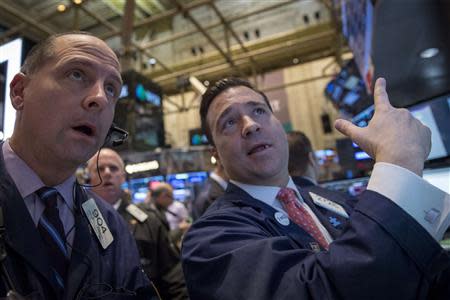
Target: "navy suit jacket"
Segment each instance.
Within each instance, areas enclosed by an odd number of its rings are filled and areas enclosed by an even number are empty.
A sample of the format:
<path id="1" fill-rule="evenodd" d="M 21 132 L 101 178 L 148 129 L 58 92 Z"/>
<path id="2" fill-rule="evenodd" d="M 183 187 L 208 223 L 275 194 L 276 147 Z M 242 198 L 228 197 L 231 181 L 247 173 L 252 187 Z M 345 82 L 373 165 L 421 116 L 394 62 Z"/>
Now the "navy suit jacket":
<path id="1" fill-rule="evenodd" d="M 141 269 L 137 250 L 135 242 L 122 218 L 110 205 L 99 199 L 94 198 L 97 205 L 109 227 L 114 238 L 112 243 L 105 251 L 98 241 L 81 209 L 81 204 L 88 199 L 88 195 L 77 185 L 74 202 L 76 207 L 74 213 L 76 229 L 64 299 L 74 299 L 82 293 L 86 296 L 97 296 L 107 285 L 119 291 L 120 296 L 109 295 L 106 299 L 136 299 L 130 291 L 141 289 L 143 294 L 150 293 L 149 281 Z M 6 230 L 4 239 L 7 255 L 4 263 L 18 292 L 23 295 L 29 295 L 31 299 L 55 299 L 57 288 L 51 272 L 49 258 L 45 251 L 43 241 L 26 207 L 23 199 L 5 168 L 0 142 L 0 203 L 3 214 L 3 224 Z M 5 284 L 0 278 L 0 297 L 5 297 Z"/>
<path id="2" fill-rule="evenodd" d="M 300 176 L 291 176 L 292 179 L 294 183 L 298 186 L 302 188 L 308 187 L 316 185 L 312 181 L 307 178 Z"/>
<path id="3" fill-rule="evenodd" d="M 299 190 L 302 196 L 334 239 L 328 251 L 320 251 L 311 236 L 293 222 L 286 226 L 279 223 L 275 217 L 276 210 L 262 202 L 253 198 L 237 186 L 230 183 L 225 195 L 217 200 L 199 220 L 195 222 L 184 238 L 182 252 L 182 261 L 190 297 L 196 300 L 235 299 L 303 299 L 427 299 L 432 295 L 437 299 L 450 299 L 448 270 L 450 265 L 449 256 L 433 238 L 414 220 L 390 200 L 372 191 L 365 191 L 357 201 L 316 186 Z M 332 212 L 317 206 L 312 201 L 309 190 L 343 206 L 350 216 L 348 220 Z"/>

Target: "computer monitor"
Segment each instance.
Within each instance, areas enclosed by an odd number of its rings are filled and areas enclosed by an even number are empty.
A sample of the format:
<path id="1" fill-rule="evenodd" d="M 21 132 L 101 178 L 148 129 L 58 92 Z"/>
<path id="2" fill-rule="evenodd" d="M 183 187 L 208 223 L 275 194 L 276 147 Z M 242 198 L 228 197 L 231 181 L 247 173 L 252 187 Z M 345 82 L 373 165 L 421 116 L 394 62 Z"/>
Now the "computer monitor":
<path id="1" fill-rule="evenodd" d="M 450 194 L 450 167 L 444 167 L 446 168 L 429 169 L 425 169 L 423 172 L 423 178 L 431 184 L 442 190 L 447 193 Z"/>
<path id="2" fill-rule="evenodd" d="M 426 100 L 408 107 L 407 108 L 415 118 L 419 120 L 431 130 L 432 147 L 426 163 L 427 166 L 434 163 L 438 163 L 442 161 L 448 161 L 450 157 L 450 95 L 445 95 Z M 374 106 L 372 105 L 367 108 L 352 118 L 352 122 L 359 127 L 363 127 L 367 126 L 374 113 Z M 362 152 L 360 157 L 366 157 Z"/>
<path id="3" fill-rule="evenodd" d="M 131 179 L 128 182 L 124 183 L 123 188 L 127 189 L 131 192 L 132 196 L 132 203 L 140 203 L 144 201 L 148 193 L 150 188 L 154 185 L 160 182 L 164 182 L 165 178 L 161 175 L 157 176 L 147 177 L 143 178 Z"/>
<path id="4" fill-rule="evenodd" d="M 372 101 L 372 96 L 368 94 L 363 80 L 359 74 L 358 69 L 354 60 L 350 60 L 347 64 L 342 67 L 341 71 L 337 74 L 335 78 L 328 83 L 325 89 L 325 94 L 330 101 L 343 113 L 350 116 L 353 116 L 359 113 L 371 105 Z"/>
<path id="5" fill-rule="evenodd" d="M 332 149 L 321 149 L 319 150 L 315 150 L 315 156 L 318 163 L 321 166 L 325 164 L 330 161 L 332 161 L 336 163 L 338 163 L 338 160 L 336 151 Z"/>
<path id="6" fill-rule="evenodd" d="M 208 177 L 208 173 L 203 171 L 198 172 L 180 173 L 174 174 L 170 174 L 166 176 L 166 181 L 174 188 L 173 192 L 174 200 L 182 202 L 194 200 L 199 186 L 202 186 Z"/>
<path id="7" fill-rule="evenodd" d="M 407 107 L 413 116 L 419 120 L 425 125 L 430 128 L 432 135 L 431 137 L 432 141 L 432 145 L 428 160 L 431 162 L 444 159 L 449 158 L 450 154 L 450 95 L 444 95 Z"/>

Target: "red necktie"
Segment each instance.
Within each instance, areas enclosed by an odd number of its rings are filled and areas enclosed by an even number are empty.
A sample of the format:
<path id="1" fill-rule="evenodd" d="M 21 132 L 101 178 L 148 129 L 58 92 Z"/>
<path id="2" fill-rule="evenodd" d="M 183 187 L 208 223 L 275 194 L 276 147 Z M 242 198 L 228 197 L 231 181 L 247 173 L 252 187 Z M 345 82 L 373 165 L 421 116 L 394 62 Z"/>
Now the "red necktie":
<path id="1" fill-rule="evenodd" d="M 276 197 L 282 204 L 290 219 L 305 230 L 307 232 L 324 248 L 328 250 L 329 245 L 324 236 L 315 222 L 311 216 L 308 212 L 303 206 L 298 203 L 296 195 L 294 190 L 290 188 L 281 188 Z"/>

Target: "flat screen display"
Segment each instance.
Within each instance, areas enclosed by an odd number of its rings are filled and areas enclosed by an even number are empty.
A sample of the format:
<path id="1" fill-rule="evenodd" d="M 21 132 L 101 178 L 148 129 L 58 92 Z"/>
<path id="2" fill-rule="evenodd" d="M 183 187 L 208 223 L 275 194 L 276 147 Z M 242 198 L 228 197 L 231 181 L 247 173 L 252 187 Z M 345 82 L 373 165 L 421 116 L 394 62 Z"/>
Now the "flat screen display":
<path id="1" fill-rule="evenodd" d="M 174 174 L 170 174 L 166 176 L 166 181 L 174 188 L 173 194 L 175 200 L 183 202 L 188 201 L 192 201 L 195 197 L 197 193 L 199 188 L 204 184 L 208 177 L 208 173 L 201 171 L 199 172 L 180 173 Z"/>
<path id="2" fill-rule="evenodd" d="M 127 189 L 131 192 L 132 198 L 133 203 L 140 203 L 144 201 L 150 189 L 155 185 L 160 182 L 164 182 L 165 178 L 161 175 L 159 176 L 146 177 L 144 178 L 130 179 L 128 182 L 124 183 L 123 188 Z"/>
<path id="3" fill-rule="evenodd" d="M 359 72 L 354 60 L 350 60 L 335 77 L 335 78 L 328 83 L 325 89 L 325 94 L 341 112 L 347 115 L 354 116 L 367 108 L 373 103 L 372 96 L 368 94 L 363 79 L 360 77 Z"/>
<path id="4" fill-rule="evenodd" d="M 430 128 L 432 135 L 432 145 L 428 160 L 435 160 L 448 157 L 450 153 L 450 95 L 444 95 L 446 96 L 441 96 L 428 101 L 413 105 L 408 108 L 412 115 L 422 122 L 425 125 Z"/>
<path id="5" fill-rule="evenodd" d="M 431 184 L 442 190 L 447 193 L 450 194 L 450 167 L 445 167 L 447 168 L 429 169 L 425 169 L 423 172 L 423 178 Z"/>

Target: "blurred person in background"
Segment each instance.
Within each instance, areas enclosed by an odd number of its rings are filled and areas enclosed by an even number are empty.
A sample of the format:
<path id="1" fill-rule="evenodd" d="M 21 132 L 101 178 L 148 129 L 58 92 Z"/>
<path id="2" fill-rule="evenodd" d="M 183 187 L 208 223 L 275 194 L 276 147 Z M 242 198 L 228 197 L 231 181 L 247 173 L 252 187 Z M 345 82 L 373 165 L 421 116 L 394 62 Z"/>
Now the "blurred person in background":
<path id="1" fill-rule="evenodd" d="M 198 219 L 217 198 L 224 194 L 228 184 L 228 177 L 220 161 L 216 160 L 216 164 L 215 169 L 211 172 L 207 181 L 203 188 L 200 191 L 198 196 L 195 200 L 192 205 L 192 215 L 194 220 Z"/>
<path id="2" fill-rule="evenodd" d="M 149 206 L 154 209 L 158 212 L 158 216 L 160 220 L 166 227 L 170 232 L 171 239 L 177 246 L 180 250 L 180 245 L 182 238 L 185 233 L 190 227 L 190 223 L 187 214 L 183 214 L 186 208 L 182 209 L 183 212 L 178 215 L 177 212 L 168 211 L 172 204 L 175 202 L 173 196 L 173 189 L 171 185 L 167 183 L 158 183 L 150 192 L 150 202 Z M 167 217 L 168 215 L 177 221 L 173 223 L 173 229 L 172 229 Z M 184 206 L 181 202 L 180 205 Z"/>
<path id="3" fill-rule="evenodd" d="M 189 222 L 190 217 L 187 209 L 185 205 L 179 201 L 174 200 L 167 208 L 165 212 L 165 215 L 168 222 L 171 230 L 175 230 L 183 226 L 182 222 Z"/>
<path id="4" fill-rule="evenodd" d="M 301 187 L 305 187 L 317 185 L 317 182 L 319 174 L 319 166 L 309 138 L 302 132 L 298 131 L 295 131 L 287 133 L 287 137 L 289 148 L 289 156 L 288 169 L 294 183 Z"/>
<path id="5" fill-rule="evenodd" d="M 93 191 L 109 204 L 123 217 L 135 239 L 139 250 L 142 265 L 145 271 L 159 291 L 162 299 L 187 299 L 187 292 L 182 272 L 178 251 L 170 240 L 168 231 L 157 216 L 155 210 L 137 206 L 131 203 L 131 198 L 130 194 L 123 191 L 121 187 L 125 180 L 124 162 L 117 152 L 111 149 L 105 148 L 90 159 L 87 166 Z"/>

